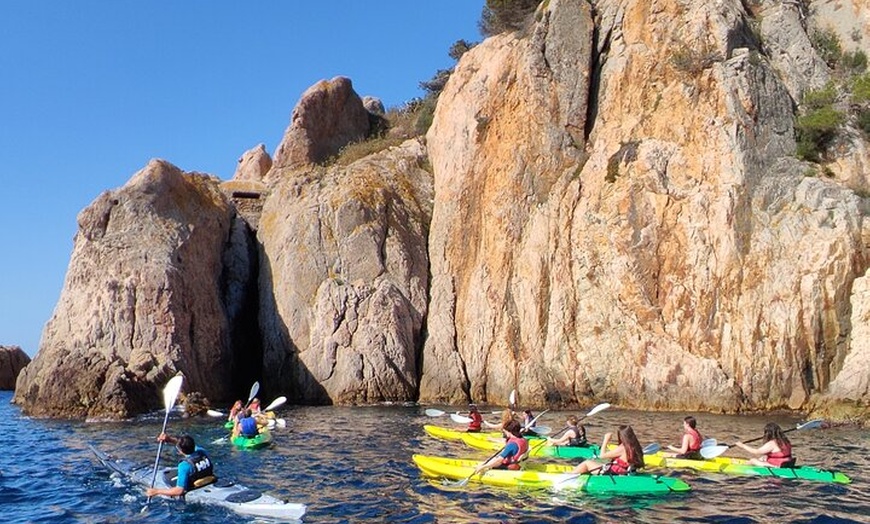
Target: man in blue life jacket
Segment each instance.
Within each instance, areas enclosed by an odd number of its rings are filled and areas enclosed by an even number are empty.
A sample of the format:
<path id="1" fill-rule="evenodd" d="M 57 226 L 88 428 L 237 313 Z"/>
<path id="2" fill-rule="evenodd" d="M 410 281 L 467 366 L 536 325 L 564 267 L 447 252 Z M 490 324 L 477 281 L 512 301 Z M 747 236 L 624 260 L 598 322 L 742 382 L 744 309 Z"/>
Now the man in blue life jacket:
<path id="1" fill-rule="evenodd" d="M 233 436 L 242 436 L 248 438 L 252 438 L 258 436 L 258 426 L 256 418 L 253 415 L 251 409 L 246 409 L 234 425 Z"/>
<path id="2" fill-rule="evenodd" d="M 194 488 L 209 484 L 216 480 L 213 473 L 213 464 L 203 448 L 196 445 L 194 439 L 187 435 L 176 438 L 163 433 L 158 437 L 158 441 L 175 444 L 177 451 L 185 458 L 178 464 L 176 486 L 167 489 L 155 488 L 146 488 L 146 496 L 150 497 L 161 495 L 174 497 L 181 496 Z"/>

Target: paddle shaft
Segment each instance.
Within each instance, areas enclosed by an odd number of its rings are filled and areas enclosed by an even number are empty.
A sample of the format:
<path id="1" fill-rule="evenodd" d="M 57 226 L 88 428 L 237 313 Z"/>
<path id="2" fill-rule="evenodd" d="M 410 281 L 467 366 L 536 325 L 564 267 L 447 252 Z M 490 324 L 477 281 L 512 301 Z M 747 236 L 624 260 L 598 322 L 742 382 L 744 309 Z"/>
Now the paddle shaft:
<path id="1" fill-rule="evenodd" d="M 156 481 L 158 471 L 159 463 L 163 445 L 163 441 L 161 440 L 158 445 L 158 449 L 155 461 L 152 478 L 150 485 L 150 488 L 153 488 Z M 169 413 L 171 409 L 171 406 L 167 406 L 162 428 L 161 434 L 164 434 L 168 423 Z M 149 504 L 152 497 L 148 496 L 146 503 L 146 507 Z"/>
<path id="2" fill-rule="evenodd" d="M 759 441 L 761 440 L 765 437 L 764 436 L 758 437 L 745 441 L 743 441 L 744 444 Z M 782 431 L 782 433 L 787 433 L 795 431 L 799 429 L 804 429 L 800 427 L 793 427 L 795 428 L 790 428 Z M 735 444 L 731 444 L 727 446 L 732 448 Z"/>

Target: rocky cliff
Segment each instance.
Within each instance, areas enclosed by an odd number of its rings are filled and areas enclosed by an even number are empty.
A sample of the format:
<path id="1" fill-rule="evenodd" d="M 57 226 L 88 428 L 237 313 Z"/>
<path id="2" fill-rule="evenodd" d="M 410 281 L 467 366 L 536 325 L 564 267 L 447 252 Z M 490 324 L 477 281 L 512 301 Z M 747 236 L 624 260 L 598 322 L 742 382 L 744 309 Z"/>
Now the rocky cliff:
<path id="1" fill-rule="evenodd" d="M 17 346 L 4 346 L 0 345 L 0 390 L 14 390 L 17 378 L 20 372 L 31 360 L 23 350 Z"/>
<path id="2" fill-rule="evenodd" d="M 605 400 L 628 407 L 722 411 L 799 409 L 866 418 L 870 390 L 868 314 L 868 139 L 854 118 L 845 118 L 817 161 L 799 160 L 798 121 L 808 108 L 807 96 L 836 84 L 836 107 L 848 109 L 848 83 L 818 43 L 818 34 L 835 35 L 848 53 L 868 49 L 868 1 L 817 2 L 717 0 L 545 0 L 527 30 L 491 37 L 462 56 L 441 94 L 428 134 L 346 164 L 333 161 L 348 144 L 377 135 L 380 119 L 342 77 L 316 83 L 298 102 L 273 162 L 262 146 L 243 154 L 235 180 L 223 184 L 157 161 L 83 211 L 65 288 L 36 358 L 20 377 L 15 399 L 32 415 L 121 416 L 157 405 L 157 390 L 177 369 L 187 373 L 189 388 L 217 401 L 229 400 L 258 378 L 266 391 L 302 403 L 364 403 L 385 400 L 500 403 L 516 388 L 524 405 L 575 406 Z M 95 370 L 89 379 L 73 370 Z"/>

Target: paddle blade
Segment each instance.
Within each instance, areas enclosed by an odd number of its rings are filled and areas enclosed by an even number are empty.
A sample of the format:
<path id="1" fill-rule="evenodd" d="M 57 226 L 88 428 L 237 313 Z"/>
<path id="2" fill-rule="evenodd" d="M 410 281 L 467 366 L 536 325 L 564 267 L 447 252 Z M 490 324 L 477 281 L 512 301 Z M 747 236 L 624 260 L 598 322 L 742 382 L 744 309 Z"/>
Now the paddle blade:
<path id="1" fill-rule="evenodd" d="M 275 409 L 286 403 L 287 399 L 286 397 L 282 396 L 280 396 L 267 406 L 263 411 L 270 411 Z"/>
<path id="2" fill-rule="evenodd" d="M 179 374 L 171 378 L 163 390 L 163 395 L 164 405 L 168 414 L 174 406 L 181 388 L 183 380 L 183 376 Z"/>
<path id="3" fill-rule="evenodd" d="M 712 459 L 717 457 L 721 455 L 730 448 L 726 445 L 714 445 L 716 446 L 702 447 L 700 451 L 701 456 L 706 459 Z"/>
<path id="4" fill-rule="evenodd" d="M 430 417 L 436 417 L 444 415 L 445 413 L 444 411 L 432 408 L 429 408 L 424 411 L 425 414 Z"/>
<path id="5" fill-rule="evenodd" d="M 796 426 L 796 430 L 816 429 L 821 427 L 824 423 L 822 419 L 815 419 Z"/>
<path id="6" fill-rule="evenodd" d="M 248 401 L 249 402 L 253 400 L 256 396 L 259 390 L 260 385 L 258 381 L 253 384 L 249 394 Z"/>
<path id="7" fill-rule="evenodd" d="M 496 423 L 492 423 L 488 421 L 484 420 L 483 423 L 486 427 L 492 429 L 496 428 L 500 428 L 501 424 Z"/>
<path id="8" fill-rule="evenodd" d="M 548 435 L 552 433 L 552 428 L 551 428 L 547 426 L 535 426 L 527 429 L 539 435 Z"/>
<path id="9" fill-rule="evenodd" d="M 281 428 L 286 427 L 286 420 L 282 418 L 277 418 L 276 421 L 277 426 Z"/>
<path id="10" fill-rule="evenodd" d="M 657 443 L 651 443 L 642 449 L 644 455 L 649 455 L 657 453 L 661 448 L 659 444 Z"/>
<path id="11" fill-rule="evenodd" d="M 509 405 L 513 407 L 516 403 L 516 390 L 512 390 L 509 396 Z"/>
<path id="12" fill-rule="evenodd" d="M 706 447 L 716 446 L 718 443 L 717 439 L 713 438 L 709 438 L 704 440 L 703 440 L 701 444 L 701 448 Z"/>
<path id="13" fill-rule="evenodd" d="M 471 418 L 467 417 L 455 413 L 450 415 L 451 420 L 452 420 L 457 423 L 462 424 L 467 424 L 471 422 L 472 420 Z"/>
<path id="14" fill-rule="evenodd" d="M 206 412 L 208 416 L 215 417 L 225 417 L 226 415 L 222 412 L 210 409 Z"/>
<path id="15" fill-rule="evenodd" d="M 611 404 L 607 403 L 601 403 L 590 410 L 586 415 L 586 417 L 589 417 L 594 415 L 598 413 L 611 407 Z"/>

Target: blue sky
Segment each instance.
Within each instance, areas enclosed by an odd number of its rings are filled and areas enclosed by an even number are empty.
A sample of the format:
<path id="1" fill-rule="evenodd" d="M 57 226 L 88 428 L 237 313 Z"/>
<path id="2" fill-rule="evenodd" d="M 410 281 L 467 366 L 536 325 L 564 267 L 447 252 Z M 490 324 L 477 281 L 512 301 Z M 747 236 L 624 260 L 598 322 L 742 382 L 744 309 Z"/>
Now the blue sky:
<path id="1" fill-rule="evenodd" d="M 484 0 L 437 0 L 232 1 L 224 0 L 72 1 L 6 0 L 0 3 L 0 177 L 4 194 L 0 208 L 0 345 L 20 345 L 31 357 L 36 353 L 41 333 L 59 297 L 76 233 L 76 215 L 105 190 L 120 187 L 152 158 L 163 158 L 185 170 L 206 172 L 229 180 L 242 153 L 262 142 L 272 155 L 287 126 L 292 109 L 305 89 L 318 81 L 340 75 L 350 77 L 358 94 L 377 96 L 390 108 L 423 94 L 418 84 L 454 63 L 447 53 L 455 40 L 481 41 L 477 25 Z"/>

